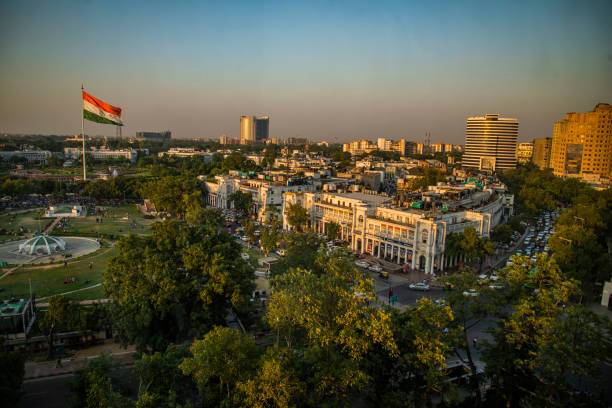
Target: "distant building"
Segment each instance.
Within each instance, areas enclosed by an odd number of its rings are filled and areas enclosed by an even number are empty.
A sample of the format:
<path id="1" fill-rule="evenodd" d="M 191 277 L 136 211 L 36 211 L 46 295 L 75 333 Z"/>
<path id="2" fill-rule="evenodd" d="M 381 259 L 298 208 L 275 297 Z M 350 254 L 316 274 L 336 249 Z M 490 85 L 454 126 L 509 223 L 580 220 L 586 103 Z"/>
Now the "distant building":
<path id="1" fill-rule="evenodd" d="M 228 143 L 228 139 L 226 134 L 225 133 L 220 136 L 220 144 L 224 145 Z"/>
<path id="2" fill-rule="evenodd" d="M 388 140 L 384 138 L 378 138 L 376 144 L 364 139 L 356 141 L 352 141 L 349 143 L 343 144 L 343 151 L 351 153 L 351 155 L 360 155 L 365 153 L 369 153 L 375 150 L 394 152 L 398 152 L 403 156 L 410 154 L 413 149 L 413 142 L 408 142 L 404 139 L 397 141 Z"/>
<path id="3" fill-rule="evenodd" d="M 212 159 L 212 154 L 202 151 L 195 150 L 194 148 L 172 148 L 167 151 L 158 153 L 158 157 L 162 157 L 165 155 L 177 157 L 184 157 L 199 156 L 203 158 L 205 162 L 210 162 Z"/>
<path id="4" fill-rule="evenodd" d="M 96 149 L 85 152 L 90 155 L 93 159 L 97 160 L 120 159 L 125 159 L 135 163 L 138 155 L 137 151 L 131 149 L 109 150 L 103 148 L 99 148 L 101 149 Z M 64 157 L 71 159 L 80 159 L 82 152 L 82 148 L 64 148 Z"/>
<path id="5" fill-rule="evenodd" d="M 168 131 L 156 132 L 152 132 L 144 131 L 136 132 L 136 138 L 140 140 L 159 141 L 166 141 L 171 139 L 171 131 L 167 130 Z"/>
<path id="6" fill-rule="evenodd" d="M 533 154 L 533 149 L 534 145 L 533 142 L 527 142 L 523 143 L 518 143 L 517 145 L 516 154 L 517 162 L 522 164 L 526 164 L 531 162 Z"/>
<path id="7" fill-rule="evenodd" d="M 596 106 L 592 112 L 582 113 L 567 113 L 565 119 L 554 124 L 550 163 L 555 175 L 562 177 L 576 177 L 595 182 L 597 178 L 603 178 L 609 180 L 612 175 L 612 105 L 601 103 Z"/>
<path id="8" fill-rule="evenodd" d="M 533 144 L 533 149 L 532 162 L 541 169 L 545 169 L 550 167 L 550 158 L 552 146 L 552 138 L 548 137 L 549 138 L 540 138 L 534 139 Z"/>
<path id="9" fill-rule="evenodd" d="M 269 138 L 269 116 L 263 116 L 259 117 L 253 116 L 240 116 L 240 144 L 249 144 L 259 142 L 263 142 Z"/>
<path id="10" fill-rule="evenodd" d="M 21 151 L 0 151 L 0 158 L 7 161 L 14 157 L 25 158 L 29 162 L 39 162 L 46 163 L 47 158 L 51 157 L 52 153 L 49 151 L 41 150 L 25 150 Z"/>
<path id="11" fill-rule="evenodd" d="M 486 171 L 497 171 L 516 168 L 516 143 L 518 136 L 519 119 L 511 118 L 500 118 L 498 114 L 487 114 L 484 116 L 468 118 L 466 129 L 466 147 L 462 162 L 463 167 L 473 168 Z"/>

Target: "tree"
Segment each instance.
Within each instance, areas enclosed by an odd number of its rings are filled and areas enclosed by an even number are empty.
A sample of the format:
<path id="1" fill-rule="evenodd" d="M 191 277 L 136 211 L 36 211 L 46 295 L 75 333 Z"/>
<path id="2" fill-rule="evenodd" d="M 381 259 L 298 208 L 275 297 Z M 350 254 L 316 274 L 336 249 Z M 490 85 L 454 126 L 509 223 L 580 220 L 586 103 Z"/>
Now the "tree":
<path id="1" fill-rule="evenodd" d="M 244 225 L 244 231 L 245 235 L 249 238 L 248 244 L 247 242 L 249 249 L 252 242 L 255 243 L 257 242 L 256 228 L 254 222 L 250 220 L 248 220 Z"/>
<path id="2" fill-rule="evenodd" d="M 271 170 L 274 165 L 276 157 L 278 156 L 278 146 L 274 145 L 268 145 L 265 150 L 264 153 L 264 158 L 262 164 L 263 165 L 269 169 L 267 170 Z"/>
<path id="3" fill-rule="evenodd" d="M 471 376 L 470 384 L 476 398 L 476 406 L 481 405 L 482 397 L 480 393 L 478 371 L 469 345 L 470 341 L 468 334 L 469 330 L 480 323 L 495 311 L 490 298 L 496 294 L 486 286 L 479 288 L 480 284 L 476 271 L 471 268 L 464 268 L 461 273 L 451 275 L 443 277 L 442 282 L 445 286 L 451 286 L 454 290 L 448 293 L 447 302 L 453 312 L 454 319 L 448 327 L 449 343 L 455 356 L 461 361 Z M 478 296 L 464 296 L 463 292 L 478 288 Z"/>
<path id="4" fill-rule="evenodd" d="M 493 332 L 494 343 L 485 343 L 483 357 L 487 365 L 486 370 L 493 383 L 488 400 L 497 405 L 538 405 L 563 406 L 577 395 L 575 387 L 569 383 L 569 376 L 592 376 L 604 361 L 609 359 L 611 346 L 609 340 L 612 327 L 608 320 L 598 318 L 572 301 L 579 292 L 577 281 L 566 278 L 554 260 L 545 255 L 540 255 L 534 263 L 525 257 L 518 257 L 512 265 L 498 272 L 507 289 L 501 292 L 495 315 L 499 320 Z"/>
<path id="5" fill-rule="evenodd" d="M 349 260 L 338 252 L 328 256 L 322 251 L 317 262 L 325 273 L 316 274 L 309 270 L 299 268 L 290 270 L 274 278 L 272 282 L 273 290 L 268 310 L 267 321 L 289 348 L 305 346 L 304 361 L 312 370 L 308 377 L 310 386 L 317 397 L 318 404 L 329 398 L 338 403 L 341 396 L 352 390 L 360 389 L 365 385 L 366 375 L 359 366 L 360 359 L 374 348 L 379 347 L 392 355 L 396 355 L 397 349 L 389 323 L 390 315 L 388 311 L 370 306 L 375 298 L 373 282 L 357 271 Z"/>
<path id="6" fill-rule="evenodd" d="M 223 323 L 227 308 L 244 308 L 254 287 L 252 269 L 240 256 L 241 248 L 219 225 L 205 223 L 196 227 L 174 220 L 167 221 L 153 225 L 153 234 L 149 237 L 138 237 L 131 235 L 122 239 L 116 246 L 118 253 L 110 262 L 104 274 L 104 290 L 107 296 L 113 300 L 112 308 L 115 325 L 123 344 L 136 344 L 138 351 L 162 351 L 171 343 L 204 333 L 214 325 Z"/>
<path id="7" fill-rule="evenodd" d="M 189 355 L 187 346 L 177 346 L 175 347 L 170 347 L 163 352 L 157 352 L 151 355 L 142 355 L 140 359 L 135 361 L 134 370 L 139 379 L 138 394 L 139 406 L 167 406 L 177 402 L 177 400 L 182 400 L 192 386 L 190 379 L 182 374 L 179 366 L 183 359 Z"/>
<path id="8" fill-rule="evenodd" d="M 487 237 L 480 237 L 474 228 L 470 227 L 466 227 L 463 232 L 459 235 L 452 233 L 447 237 L 447 247 L 445 251 L 449 256 L 461 255 L 470 263 L 478 261 L 478 269 L 480 270 L 485 257 L 493 253 L 494 251 L 492 242 Z"/>
<path id="9" fill-rule="evenodd" d="M 340 229 L 341 228 L 339 224 L 334 222 L 330 222 L 325 224 L 325 229 L 328 240 L 329 239 L 332 241 L 336 240 L 339 235 Z"/>
<path id="10" fill-rule="evenodd" d="M 71 303 L 69 299 L 63 296 L 52 296 L 49 301 L 49 305 L 47 310 L 39 321 L 39 327 L 47 338 L 48 346 L 48 358 L 51 359 L 54 353 L 53 346 L 54 337 L 56 329 L 59 326 L 67 327 L 76 322 L 76 307 Z"/>
<path id="11" fill-rule="evenodd" d="M 109 354 L 101 354 L 99 357 L 89 362 L 87 366 L 76 373 L 76 377 L 70 386 L 71 392 L 69 396 L 69 406 L 76 408 L 95 408 L 99 407 L 120 408 L 129 406 L 128 399 L 122 396 L 121 391 L 124 387 L 120 378 L 116 375 L 115 371 L 118 367 Z"/>
<path id="12" fill-rule="evenodd" d="M 291 366 L 293 358 L 291 350 L 275 347 L 270 349 L 260 358 L 258 371 L 253 376 L 237 384 L 237 388 L 239 392 L 239 397 L 240 405 L 256 408 L 279 407 L 294 407 L 300 405 L 298 400 L 302 395 L 303 388 L 304 386 Z"/>
<path id="13" fill-rule="evenodd" d="M 0 400 L 3 401 L 6 406 L 17 406 L 23 394 L 22 385 L 25 373 L 25 355 L 19 352 L 9 352 L 5 350 L 3 344 L 0 353 Z"/>
<path id="14" fill-rule="evenodd" d="M 276 214 L 272 212 L 268 214 L 268 218 L 264 224 L 260 234 L 261 238 L 261 245 L 265 252 L 267 256 L 278 244 L 281 238 L 280 229 L 282 225 Z"/>
<path id="15" fill-rule="evenodd" d="M 303 233 L 294 232 L 285 235 L 286 255 L 278 262 L 272 265 L 271 272 L 272 276 L 286 272 L 291 268 L 298 268 L 309 269 L 316 274 L 321 274 L 324 269 L 320 267 L 317 261 L 323 240 L 312 231 L 308 231 Z"/>
<path id="16" fill-rule="evenodd" d="M 183 374 L 192 376 L 200 390 L 202 397 L 206 394 L 205 390 L 211 384 L 218 383 L 218 395 L 221 400 L 225 398 L 229 400 L 236 384 L 242 379 L 247 378 L 254 368 L 257 355 L 257 348 L 252 338 L 230 328 L 216 326 L 201 339 L 194 341 L 190 348 L 191 357 L 186 357 L 180 365 Z"/>
<path id="17" fill-rule="evenodd" d="M 410 191 L 415 191 L 423 189 L 427 189 L 428 186 L 435 186 L 439 182 L 446 181 L 446 177 L 443 171 L 428 167 L 424 167 L 422 175 L 411 180 L 407 188 Z"/>
<path id="18" fill-rule="evenodd" d="M 180 176 L 167 176 L 158 180 L 150 182 L 144 185 L 142 192 L 144 196 L 148 196 L 155 205 L 158 211 L 167 213 L 172 216 L 179 217 L 183 217 L 187 209 L 187 205 L 192 203 L 195 200 L 202 200 L 202 196 L 189 196 L 193 193 L 201 189 L 201 183 L 195 178 Z M 186 200 L 185 196 L 189 197 Z"/>
<path id="19" fill-rule="evenodd" d="M 496 227 L 491 235 L 491 239 L 494 241 L 506 243 L 511 243 L 513 231 L 512 227 L 507 224 L 503 224 Z"/>
<path id="20" fill-rule="evenodd" d="M 447 366 L 446 362 L 452 350 L 444 330 L 455 319 L 451 308 L 447 306 L 438 306 L 428 298 L 422 298 L 417 301 L 417 307 L 412 311 L 409 322 L 409 330 L 413 336 L 412 343 L 414 348 L 411 352 L 411 357 L 417 370 L 421 372 L 425 385 L 424 398 L 429 404 L 433 392 L 440 392 L 443 386 L 442 382 Z"/>
<path id="21" fill-rule="evenodd" d="M 250 193 L 245 193 L 239 190 L 231 194 L 229 198 L 233 203 L 235 209 L 241 213 L 245 217 L 247 217 L 254 212 L 254 204 L 252 196 Z"/>
<path id="22" fill-rule="evenodd" d="M 287 222 L 297 231 L 302 231 L 304 227 L 306 227 L 309 221 L 309 216 L 307 210 L 299 204 L 290 204 L 286 211 Z"/>

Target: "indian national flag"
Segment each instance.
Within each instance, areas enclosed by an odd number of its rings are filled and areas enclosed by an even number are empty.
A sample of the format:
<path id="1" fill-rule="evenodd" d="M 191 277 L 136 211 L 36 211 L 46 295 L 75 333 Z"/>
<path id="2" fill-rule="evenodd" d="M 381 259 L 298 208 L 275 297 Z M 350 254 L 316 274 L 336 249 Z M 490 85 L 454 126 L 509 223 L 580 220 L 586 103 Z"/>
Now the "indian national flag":
<path id="1" fill-rule="evenodd" d="M 84 91 L 82 91 L 83 97 L 83 114 L 84 118 L 90 121 L 106 124 L 112 124 L 120 126 L 124 126 L 121 119 L 121 108 L 116 107 L 106 103 L 92 96 Z"/>

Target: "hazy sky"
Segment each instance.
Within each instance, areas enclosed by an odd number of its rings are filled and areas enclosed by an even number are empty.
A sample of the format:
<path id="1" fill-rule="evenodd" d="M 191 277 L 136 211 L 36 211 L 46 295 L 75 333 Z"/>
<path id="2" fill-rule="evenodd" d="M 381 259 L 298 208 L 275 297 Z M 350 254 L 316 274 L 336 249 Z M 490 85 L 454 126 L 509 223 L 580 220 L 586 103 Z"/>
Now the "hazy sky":
<path id="1" fill-rule="evenodd" d="M 454 1 L 227 1 L 50 1 L 4 0 L 0 2 L 0 133 L 80 133 L 81 121 L 80 83 L 93 95 L 124 109 L 124 135 L 134 135 L 136 131 L 170 129 L 175 137 L 238 137 L 240 114 L 270 114 L 270 136 L 296 136 L 339 142 L 359 138 L 422 139 L 428 131 L 433 141 L 464 143 L 465 118 L 491 112 L 520 118 L 520 141 L 552 135 L 553 123 L 570 111 L 589 111 L 599 102 L 612 103 L 612 1 Z M 87 122 L 86 133 L 114 135 L 115 127 Z"/>

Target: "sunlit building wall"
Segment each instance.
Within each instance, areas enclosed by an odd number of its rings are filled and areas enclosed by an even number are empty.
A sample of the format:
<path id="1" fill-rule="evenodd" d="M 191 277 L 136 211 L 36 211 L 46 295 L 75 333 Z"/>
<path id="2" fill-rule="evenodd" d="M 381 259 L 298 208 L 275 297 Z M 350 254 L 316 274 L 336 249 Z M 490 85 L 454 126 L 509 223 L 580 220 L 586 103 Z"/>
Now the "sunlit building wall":
<path id="1" fill-rule="evenodd" d="M 466 146 L 463 158 L 463 166 L 486 171 L 502 171 L 508 169 L 512 169 L 516 167 L 516 143 L 518 136 L 518 130 L 519 124 L 517 118 L 502 118 L 497 114 L 488 114 L 484 116 L 468 118 L 466 129 Z"/>
<path id="2" fill-rule="evenodd" d="M 554 124 L 550 163 L 555 175 L 562 177 L 572 177 L 592 179 L 592 176 L 608 178 L 612 175 L 612 105 L 599 103 L 592 112 L 582 113 L 567 113 L 565 119 Z"/>

